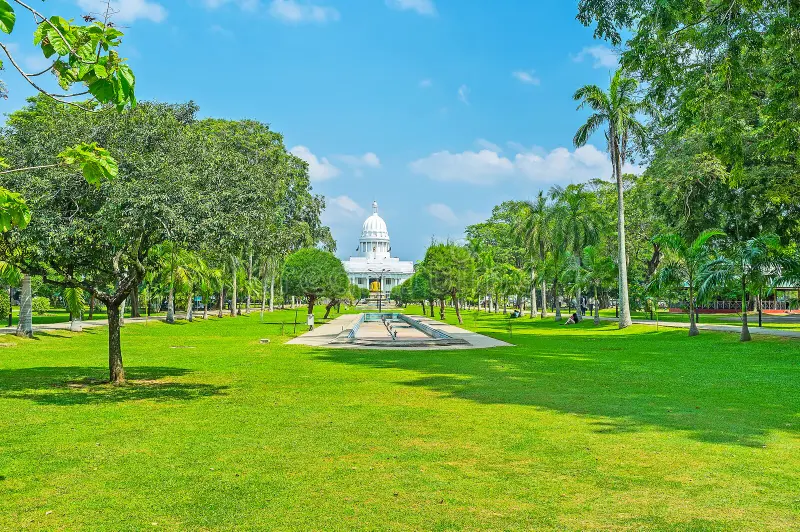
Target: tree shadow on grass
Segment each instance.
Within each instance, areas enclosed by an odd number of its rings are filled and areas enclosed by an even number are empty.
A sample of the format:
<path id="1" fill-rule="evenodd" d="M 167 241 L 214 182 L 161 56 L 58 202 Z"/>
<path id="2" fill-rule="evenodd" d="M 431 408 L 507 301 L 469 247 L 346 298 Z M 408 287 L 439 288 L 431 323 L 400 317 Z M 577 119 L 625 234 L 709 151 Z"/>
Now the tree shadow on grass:
<path id="1" fill-rule="evenodd" d="M 191 370 L 168 367 L 138 367 L 126 368 L 127 384 L 116 386 L 108 383 L 107 368 L 99 367 L 39 367 L 31 368 L 0 370 L 0 398 L 29 400 L 39 404 L 61 406 L 114 403 L 143 400 L 166 402 L 195 400 L 206 397 L 224 395 L 228 387 L 197 383 L 186 383 L 176 380 L 192 373 Z"/>
<path id="2" fill-rule="evenodd" d="M 596 433 L 613 435 L 655 428 L 679 431 L 701 442 L 761 447 L 772 430 L 800 433 L 800 341 L 792 344 L 767 340 L 740 345 L 735 334 L 706 334 L 690 339 L 683 330 L 638 330 L 627 332 L 584 324 L 566 332 L 551 325 L 515 329 L 514 347 L 485 350 L 442 351 L 404 351 L 318 350 L 319 360 L 384 369 L 398 369 L 416 373 L 412 379 L 404 372 L 400 385 L 430 389 L 445 396 L 486 404 L 512 404 L 540 407 L 562 412 L 600 418 L 590 421 Z M 505 340 L 507 336 L 495 327 L 491 335 Z"/>

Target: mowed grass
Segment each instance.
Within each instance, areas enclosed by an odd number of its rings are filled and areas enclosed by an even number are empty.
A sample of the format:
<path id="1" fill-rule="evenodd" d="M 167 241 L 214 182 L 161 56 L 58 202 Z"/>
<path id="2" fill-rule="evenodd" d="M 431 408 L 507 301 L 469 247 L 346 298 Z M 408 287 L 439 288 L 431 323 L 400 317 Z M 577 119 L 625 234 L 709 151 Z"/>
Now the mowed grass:
<path id="1" fill-rule="evenodd" d="M 793 331 L 800 330 L 800 314 L 782 314 L 774 315 L 764 314 L 762 324 L 763 328 Z M 649 312 L 636 311 L 632 313 L 632 320 L 658 320 L 662 322 L 668 322 L 689 323 L 689 313 L 677 313 L 661 312 L 657 314 L 653 313 L 652 319 Z M 698 324 L 723 325 L 728 325 L 741 327 L 742 319 L 741 314 L 733 313 L 723 313 L 721 314 L 700 314 Z M 758 313 L 748 313 L 748 326 L 753 327 L 758 327 Z M 606 318 L 615 318 L 615 309 L 601 309 L 600 316 Z M 565 320 L 569 314 L 564 312 Z"/>
<path id="2" fill-rule="evenodd" d="M 690 340 L 684 331 L 636 327 L 620 332 L 610 323 L 564 327 L 547 320 L 515 319 L 511 338 L 505 317 L 468 312 L 465 326 L 514 343 L 515 347 L 478 351 L 394 351 L 326 350 L 284 345 L 279 325 L 260 325 L 258 315 L 170 326 L 160 323 L 126 326 L 122 335 L 129 384 L 119 388 L 100 383 L 106 376 L 106 330 L 98 329 L 75 335 L 59 331 L 28 341 L 0 338 L 0 529 L 118 530 L 165 529 L 404 530 L 529 529 L 797 529 L 800 518 L 800 341 L 762 337 L 742 345 L 734 334 L 707 333 Z M 269 319 L 293 321 L 294 312 L 285 311 Z"/>

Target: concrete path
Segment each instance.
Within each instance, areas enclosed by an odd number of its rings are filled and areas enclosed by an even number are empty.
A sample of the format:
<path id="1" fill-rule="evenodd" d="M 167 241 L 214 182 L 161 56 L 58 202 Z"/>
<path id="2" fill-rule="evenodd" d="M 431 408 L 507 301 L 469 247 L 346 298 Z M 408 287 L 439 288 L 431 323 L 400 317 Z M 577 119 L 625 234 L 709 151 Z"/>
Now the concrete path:
<path id="1" fill-rule="evenodd" d="M 800 339 L 800 331 L 794 331 L 782 330 L 753 326 L 749 326 L 750 333 L 756 335 L 761 335 L 778 337 L 795 338 Z M 717 332 L 741 333 L 741 325 L 706 324 L 700 323 L 697 325 L 698 329 Z M 690 325 L 689 323 L 648 320 L 633 320 L 633 324 L 664 327 L 689 329 Z M 601 317 L 601 321 L 619 321 L 615 318 Z M 586 319 L 591 319 L 588 315 Z"/>
<path id="2" fill-rule="evenodd" d="M 70 322 L 61 322 L 63 323 L 41 324 L 37 324 L 33 326 L 34 333 L 45 331 L 70 330 Z M 144 323 L 147 321 L 165 321 L 165 316 L 152 316 L 148 318 L 143 317 L 139 318 L 125 318 L 124 324 Z M 106 319 L 100 320 L 82 321 L 82 325 L 83 329 L 102 327 L 109 325 Z M 5 334 L 16 334 L 16 326 L 14 327 L 8 327 L 0 328 L 0 335 Z M 175 319 L 181 319 L 177 314 Z"/>
<path id="3" fill-rule="evenodd" d="M 350 315 L 342 315 L 330 322 L 287 342 L 293 345 L 305 345 L 315 347 L 380 350 L 384 349 L 403 350 L 444 350 L 467 349 L 479 349 L 508 346 L 513 346 L 505 342 L 451 325 L 420 316 L 408 316 L 433 328 L 440 330 L 454 339 L 463 339 L 467 345 L 427 345 L 394 347 L 388 340 L 385 345 L 377 347 L 373 345 L 363 346 L 350 344 L 332 343 L 344 330 L 351 329 L 356 321 L 360 318 L 360 314 L 352 314 Z"/>

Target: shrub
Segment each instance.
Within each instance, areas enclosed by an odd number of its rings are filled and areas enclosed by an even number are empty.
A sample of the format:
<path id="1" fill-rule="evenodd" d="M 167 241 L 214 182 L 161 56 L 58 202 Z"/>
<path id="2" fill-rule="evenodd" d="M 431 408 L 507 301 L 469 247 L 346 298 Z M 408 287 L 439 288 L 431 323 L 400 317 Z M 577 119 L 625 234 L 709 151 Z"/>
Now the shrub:
<path id="1" fill-rule="evenodd" d="M 32 308 L 35 313 L 39 315 L 42 315 L 46 313 L 50 310 L 50 302 L 48 298 L 44 297 L 34 297 L 32 300 Z"/>
<path id="2" fill-rule="evenodd" d="M 3 323 L 7 318 L 9 314 L 10 310 L 10 305 L 7 288 L 4 290 L 0 289 L 0 323 Z"/>

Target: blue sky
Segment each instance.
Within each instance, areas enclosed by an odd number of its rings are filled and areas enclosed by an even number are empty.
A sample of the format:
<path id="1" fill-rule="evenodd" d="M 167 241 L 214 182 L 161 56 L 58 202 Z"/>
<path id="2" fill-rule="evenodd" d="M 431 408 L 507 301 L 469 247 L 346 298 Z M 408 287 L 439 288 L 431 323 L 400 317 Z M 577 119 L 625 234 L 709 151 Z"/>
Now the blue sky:
<path id="1" fill-rule="evenodd" d="M 616 64 L 616 53 L 575 20 L 577 1 L 556 0 L 115 0 L 116 19 L 126 33 L 121 51 L 136 71 L 138 98 L 173 102 L 195 100 L 203 116 L 258 119 L 284 135 L 287 147 L 310 163 L 315 192 L 325 195 L 329 205 L 324 217 L 337 239 L 341 258 L 357 247 L 361 225 L 375 199 L 390 229 L 394 254 L 406 260 L 420 260 L 431 238 L 460 238 L 466 225 L 487 218 L 493 206 L 507 199 L 527 199 L 549 186 L 611 177 L 602 134 L 592 139 L 592 145 L 575 151 L 571 137 L 588 113 L 576 111 L 572 95 L 580 85 L 593 82 L 605 87 Z M 35 6 L 46 13 L 73 16 L 101 10 L 102 0 L 49 0 Z M 43 62 L 29 46 L 32 23 L 22 19 L 10 40 L 24 67 L 33 70 Z M 31 91 L 10 72 L 4 73 L 11 97 L 0 105 L 6 113 L 19 107 Z"/>

